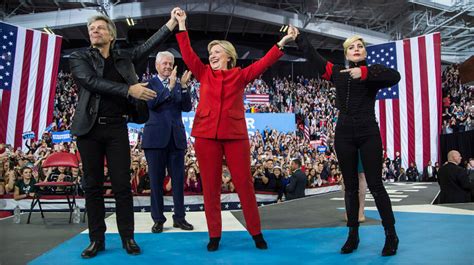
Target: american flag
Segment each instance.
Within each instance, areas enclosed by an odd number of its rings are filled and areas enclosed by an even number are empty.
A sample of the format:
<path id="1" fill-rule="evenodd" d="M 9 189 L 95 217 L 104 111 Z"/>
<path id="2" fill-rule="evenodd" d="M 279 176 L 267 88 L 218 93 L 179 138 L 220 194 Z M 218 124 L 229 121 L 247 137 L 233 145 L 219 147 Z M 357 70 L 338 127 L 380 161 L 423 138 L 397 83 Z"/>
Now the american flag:
<path id="1" fill-rule="evenodd" d="M 56 82 L 62 38 L 59 36 L 46 34 L 39 31 L 24 28 L 0 22 L 0 111 L 0 143 L 6 143 L 18 147 L 24 147 L 24 141 L 21 133 L 28 131 L 34 131 L 36 136 L 40 137 L 48 124 L 52 122 Z"/>
<path id="2" fill-rule="evenodd" d="M 269 103 L 269 95 L 267 94 L 247 94 L 249 95 L 245 95 L 245 99 L 246 103 L 253 104 L 264 104 Z"/>
<path id="3" fill-rule="evenodd" d="M 319 140 L 320 138 L 321 144 L 321 145 L 326 146 L 326 140 L 327 138 L 325 133 L 321 132 L 320 135 Z"/>
<path id="4" fill-rule="evenodd" d="M 398 70 L 401 76 L 400 82 L 395 86 L 382 89 L 378 92 L 375 110 L 379 123 L 382 140 L 388 157 L 394 159 L 396 151 L 401 153 L 402 165 L 406 170 L 409 163 L 415 162 L 418 168 L 424 167 L 428 161 L 439 161 L 439 135 L 441 128 L 441 65 L 440 61 L 441 49 L 440 33 L 434 33 L 428 35 L 367 47 L 368 56 L 367 60 L 368 64 L 381 64 Z"/>
<path id="5" fill-rule="evenodd" d="M 310 141 L 310 124 L 308 118 L 305 118 L 304 125 L 304 134 L 305 140 Z"/>

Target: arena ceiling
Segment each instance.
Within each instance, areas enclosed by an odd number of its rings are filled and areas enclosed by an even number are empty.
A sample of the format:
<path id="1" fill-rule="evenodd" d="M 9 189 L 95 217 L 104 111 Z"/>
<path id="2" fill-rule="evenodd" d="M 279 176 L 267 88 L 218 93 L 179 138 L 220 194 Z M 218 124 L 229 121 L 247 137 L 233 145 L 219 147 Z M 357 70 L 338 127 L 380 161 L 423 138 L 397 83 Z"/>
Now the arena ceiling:
<path id="1" fill-rule="evenodd" d="M 343 39 L 356 33 L 363 36 L 369 44 L 375 44 L 440 31 L 442 38 L 442 60 L 446 62 L 462 62 L 474 53 L 474 0 L 412 0 L 408 1 L 396 0 L 279 0 L 275 1 L 265 0 L 242 0 L 172 1 L 166 0 L 160 1 L 144 0 L 140 1 L 120 0 L 88 0 L 84 1 L 70 0 L 2 0 L 0 8 L 0 17 L 5 22 L 25 27 L 41 29 L 47 26 L 57 34 L 63 36 L 67 47 L 86 46 L 88 39 L 85 23 L 86 18 L 99 12 L 109 15 L 118 25 L 118 41 L 141 41 L 166 22 L 173 7 L 179 6 L 187 11 L 190 30 L 225 38 L 239 38 L 250 42 L 259 40 L 264 41 L 272 36 L 276 39 L 283 24 L 292 24 L 309 33 L 312 44 L 319 49 L 340 50 Z M 126 18 L 133 18 L 136 25 L 130 28 L 126 22 Z"/>

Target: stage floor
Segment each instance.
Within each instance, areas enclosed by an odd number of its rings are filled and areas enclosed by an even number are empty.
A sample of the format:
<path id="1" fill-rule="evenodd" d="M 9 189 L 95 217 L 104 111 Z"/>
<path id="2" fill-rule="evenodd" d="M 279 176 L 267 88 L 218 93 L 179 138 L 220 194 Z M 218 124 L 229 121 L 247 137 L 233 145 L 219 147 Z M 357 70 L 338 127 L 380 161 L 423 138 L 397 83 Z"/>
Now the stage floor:
<path id="1" fill-rule="evenodd" d="M 187 220 L 195 226 L 195 231 L 186 232 L 172 228 L 171 213 L 167 213 L 168 221 L 165 225 L 165 231 L 159 235 L 150 233 L 152 222 L 149 213 L 135 213 L 136 239 L 143 251 L 142 255 L 136 256 L 127 255 L 121 247 L 120 239 L 116 227 L 114 214 L 108 216 L 107 221 L 106 250 L 93 259 L 85 260 L 80 257 L 81 250 L 89 243 L 86 224 L 69 224 L 65 214 L 48 213 L 44 222 L 37 212 L 33 214 L 32 224 L 26 225 L 26 215 L 22 216 L 22 224 L 13 224 L 11 218 L 0 220 L 1 230 L 0 239 L 3 246 L 0 250 L 0 264 L 108 264 L 156 264 L 292 264 L 343 264 L 347 263 L 364 264 L 474 264 L 474 228 L 474 203 L 440 206 L 431 204 L 439 189 L 438 183 L 391 183 L 386 186 L 392 200 L 397 222 L 396 226 L 400 240 L 398 255 L 391 257 L 381 257 L 380 253 L 384 242 L 384 235 L 372 197 L 367 193 L 366 214 L 367 220 L 360 229 L 361 242 L 358 249 L 353 254 L 345 255 L 339 254 L 339 249 L 345 240 L 347 232 L 343 218 L 343 191 L 309 197 L 289 202 L 259 207 L 262 222 L 263 232 L 270 248 L 264 251 L 256 249 L 251 238 L 245 229 L 245 224 L 241 211 L 223 211 L 223 234 L 220 247 L 217 252 L 209 253 L 206 249 L 208 238 L 204 212 L 187 212 Z"/>

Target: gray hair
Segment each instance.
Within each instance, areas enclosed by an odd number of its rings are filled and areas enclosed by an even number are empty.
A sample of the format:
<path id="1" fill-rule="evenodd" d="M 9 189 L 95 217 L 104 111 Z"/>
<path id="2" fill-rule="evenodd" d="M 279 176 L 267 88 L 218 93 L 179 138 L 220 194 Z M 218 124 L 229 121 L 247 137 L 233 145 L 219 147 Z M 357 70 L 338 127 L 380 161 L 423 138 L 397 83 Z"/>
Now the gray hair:
<path id="1" fill-rule="evenodd" d="M 155 62 L 160 62 L 163 57 L 171 57 L 173 61 L 173 65 L 174 63 L 174 56 L 171 52 L 167 51 L 162 51 L 157 53 Z"/>
<path id="2" fill-rule="evenodd" d="M 94 15 L 88 19 L 87 26 L 88 30 L 92 23 L 97 21 L 100 20 L 105 21 L 107 24 L 108 29 L 113 39 L 111 43 L 111 48 L 113 47 L 116 40 L 117 34 L 116 26 L 114 22 L 107 16 L 103 15 Z"/>

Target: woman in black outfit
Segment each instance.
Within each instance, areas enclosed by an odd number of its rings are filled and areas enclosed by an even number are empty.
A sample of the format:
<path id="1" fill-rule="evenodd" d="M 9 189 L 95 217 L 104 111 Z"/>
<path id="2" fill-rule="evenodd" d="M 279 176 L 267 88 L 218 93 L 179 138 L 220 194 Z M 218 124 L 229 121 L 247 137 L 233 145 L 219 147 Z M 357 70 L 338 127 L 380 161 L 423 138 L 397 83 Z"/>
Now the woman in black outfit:
<path id="1" fill-rule="evenodd" d="M 336 107 L 340 110 L 335 131 L 335 148 L 346 188 L 345 195 L 345 204 L 347 209 L 349 233 L 347 241 L 341 249 L 341 253 L 345 254 L 350 253 L 358 247 L 359 240 L 358 231 L 359 224 L 358 219 L 359 203 L 358 188 L 358 150 L 359 148 L 368 187 L 373 196 L 385 230 L 386 239 L 382 252 L 383 256 L 395 255 L 397 250 L 399 241 L 394 227 L 395 221 L 389 197 L 383 185 L 381 176 L 383 159 L 381 137 L 374 110 L 376 95 L 379 89 L 392 86 L 398 83 L 400 79 L 400 75 L 397 71 L 381 65 L 375 65 L 367 66 L 365 59 L 367 55 L 363 39 L 358 36 L 348 38 L 343 44 L 345 56 L 349 64 L 349 69 L 342 65 L 336 65 L 324 59 L 311 45 L 306 37 L 301 34 L 296 40 L 298 46 L 315 66 L 315 70 L 325 79 L 333 82 L 336 88 Z"/>

